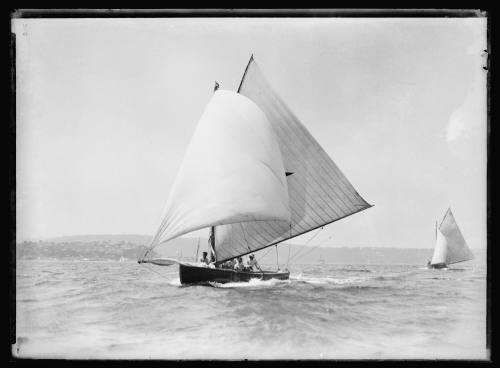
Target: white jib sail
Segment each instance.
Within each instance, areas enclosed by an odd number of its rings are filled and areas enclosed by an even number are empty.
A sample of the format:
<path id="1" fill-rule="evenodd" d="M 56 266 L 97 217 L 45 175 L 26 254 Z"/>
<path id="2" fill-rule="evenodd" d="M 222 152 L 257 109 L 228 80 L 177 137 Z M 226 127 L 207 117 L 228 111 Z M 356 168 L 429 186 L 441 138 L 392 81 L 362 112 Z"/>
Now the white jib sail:
<path id="1" fill-rule="evenodd" d="M 449 208 L 444 217 L 442 222 L 439 227 L 440 232 L 443 234 L 446 239 L 447 243 L 447 247 L 446 264 L 451 264 L 460 262 L 465 261 L 472 260 L 474 257 L 459 229 L 454 217 L 450 209 Z"/>
<path id="2" fill-rule="evenodd" d="M 446 263 L 447 253 L 447 247 L 448 249 L 447 241 L 445 237 L 439 229 L 438 228 L 437 233 L 436 243 L 433 256 L 431 262 L 431 264 L 435 264 Z"/>
<path id="3" fill-rule="evenodd" d="M 263 111 L 251 100 L 237 93 L 218 89 L 209 101 L 192 138 L 166 203 L 159 228 L 152 242 L 152 247 L 187 233 L 210 226 L 249 221 L 275 220 L 290 222 L 290 212 L 287 183 L 281 154 L 275 134 Z"/>

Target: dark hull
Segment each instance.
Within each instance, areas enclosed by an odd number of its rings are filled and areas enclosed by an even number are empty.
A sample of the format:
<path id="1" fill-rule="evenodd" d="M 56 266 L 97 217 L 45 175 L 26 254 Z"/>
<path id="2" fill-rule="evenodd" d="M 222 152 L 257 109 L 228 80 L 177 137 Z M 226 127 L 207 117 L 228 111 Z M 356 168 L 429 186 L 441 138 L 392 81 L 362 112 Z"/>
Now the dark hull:
<path id="1" fill-rule="evenodd" d="M 236 282 L 247 282 L 253 279 L 267 280 L 274 279 L 285 280 L 289 279 L 289 272 L 270 272 L 272 271 L 255 272 L 237 271 L 228 269 L 212 268 L 187 265 L 183 264 L 179 264 L 180 283 L 184 285 L 195 284 L 207 284 L 211 282 L 221 283 Z"/>
<path id="2" fill-rule="evenodd" d="M 440 263 L 438 264 L 431 264 L 427 266 L 428 268 L 433 269 L 440 269 L 447 268 L 447 265 L 444 263 Z"/>

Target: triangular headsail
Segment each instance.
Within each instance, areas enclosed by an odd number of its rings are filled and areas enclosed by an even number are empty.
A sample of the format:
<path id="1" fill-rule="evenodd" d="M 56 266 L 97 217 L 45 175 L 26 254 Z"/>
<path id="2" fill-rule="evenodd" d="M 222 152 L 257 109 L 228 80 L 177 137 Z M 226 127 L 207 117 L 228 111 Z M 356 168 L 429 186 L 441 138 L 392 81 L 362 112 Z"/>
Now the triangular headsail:
<path id="1" fill-rule="evenodd" d="M 446 239 L 440 230 L 436 229 L 436 243 L 434 252 L 433 256 L 431 260 L 431 264 L 433 265 L 446 263 L 446 260 L 448 251 L 447 247 L 448 247 Z"/>
<path id="2" fill-rule="evenodd" d="M 274 131 L 265 115 L 257 105 L 246 97 L 236 93 L 218 89 L 211 98 L 199 122 L 188 148 L 164 209 L 160 225 L 151 245 L 151 249 L 171 239 L 196 230 L 212 226 L 245 221 L 275 220 L 287 224 L 290 219 L 290 212 L 286 176 L 281 154 Z"/>
<path id="3" fill-rule="evenodd" d="M 471 260 L 474 258 L 473 254 L 467 245 L 460 231 L 450 208 L 448 209 L 437 231 L 437 236 L 436 245 L 431 264 L 436 264 L 440 263 L 451 264 Z"/>
<path id="4" fill-rule="evenodd" d="M 217 261 L 219 262 L 261 249 L 320 227 L 371 207 L 357 192 L 333 161 L 314 138 L 269 85 L 252 57 L 249 62 L 239 88 L 238 92 L 252 100 L 264 111 L 276 134 L 287 174 L 288 194 L 290 200 L 291 220 L 288 224 L 275 221 L 249 222 L 217 226 L 216 237 L 216 245 Z"/>

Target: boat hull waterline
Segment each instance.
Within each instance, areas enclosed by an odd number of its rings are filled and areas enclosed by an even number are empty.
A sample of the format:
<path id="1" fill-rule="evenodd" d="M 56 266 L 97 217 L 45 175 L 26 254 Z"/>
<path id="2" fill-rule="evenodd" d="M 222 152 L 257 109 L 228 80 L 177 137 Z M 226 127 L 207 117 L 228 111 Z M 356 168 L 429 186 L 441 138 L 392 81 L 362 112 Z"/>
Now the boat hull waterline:
<path id="1" fill-rule="evenodd" d="M 273 279 L 282 280 L 288 280 L 290 275 L 289 271 L 279 271 L 275 272 L 271 271 L 254 272 L 242 271 L 238 271 L 229 269 L 213 268 L 182 264 L 179 264 L 179 269 L 180 283 L 183 285 L 189 285 L 217 283 L 222 284 L 232 282 L 248 282 L 252 279 L 263 280 L 269 280 Z"/>
<path id="2" fill-rule="evenodd" d="M 444 263 L 439 263 L 437 264 L 432 264 L 428 265 L 428 268 L 431 269 L 444 269 L 448 268 L 446 264 Z"/>

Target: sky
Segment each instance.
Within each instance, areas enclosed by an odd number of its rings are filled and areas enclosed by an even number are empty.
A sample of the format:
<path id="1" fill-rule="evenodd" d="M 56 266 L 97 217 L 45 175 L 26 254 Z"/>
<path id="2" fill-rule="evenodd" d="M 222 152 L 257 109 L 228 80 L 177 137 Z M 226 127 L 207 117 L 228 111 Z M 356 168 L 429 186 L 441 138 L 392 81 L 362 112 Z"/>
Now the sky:
<path id="1" fill-rule="evenodd" d="M 155 234 L 161 213 L 195 126 L 212 94 L 215 79 L 223 89 L 236 91 L 251 53 L 276 92 L 315 137 L 358 191 L 374 207 L 324 227 L 310 245 L 339 246 L 374 246 L 426 248 L 434 247 L 435 225 L 450 205 L 467 244 L 473 249 L 486 248 L 486 73 L 485 69 L 486 18 L 261 18 L 169 18 L 161 19 L 17 19 L 12 22 L 16 38 L 16 223 L 18 240 L 89 234 Z M 293 239 L 297 243 L 306 243 L 315 232 Z"/>

